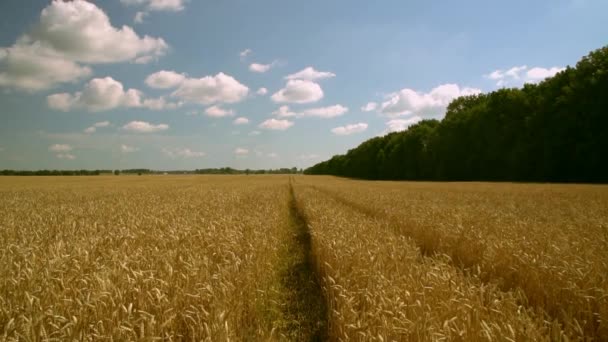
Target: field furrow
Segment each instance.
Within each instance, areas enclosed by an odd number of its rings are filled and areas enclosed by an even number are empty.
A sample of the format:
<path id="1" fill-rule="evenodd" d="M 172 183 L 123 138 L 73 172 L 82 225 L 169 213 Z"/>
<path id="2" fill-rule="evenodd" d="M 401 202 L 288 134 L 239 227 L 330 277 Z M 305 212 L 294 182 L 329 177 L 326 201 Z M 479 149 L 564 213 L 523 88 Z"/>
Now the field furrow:
<path id="1" fill-rule="evenodd" d="M 422 255 L 413 241 L 401 234 L 396 234 L 386 222 L 372 218 L 308 186 L 295 186 L 298 206 L 304 215 L 311 231 L 313 252 L 316 257 L 329 307 L 329 340 L 389 341 L 394 340 L 438 341 L 442 340 L 469 341 L 485 341 L 560 340 L 562 331 L 558 327 L 548 324 L 521 306 L 518 293 L 500 291 L 496 286 L 485 284 L 478 278 L 464 275 L 449 263 L 449 257 L 428 258 Z"/>
<path id="2" fill-rule="evenodd" d="M 451 263 L 487 283 L 495 284 L 505 291 L 522 291 L 522 304 L 537 311 L 562 329 L 572 339 L 592 338 L 607 339 L 608 335 L 608 228 L 608 188 L 599 186 L 455 183 L 362 182 L 318 177 L 307 178 L 304 183 L 317 189 L 324 194 L 368 217 L 385 222 L 394 231 L 410 238 L 426 256 L 449 256 Z"/>

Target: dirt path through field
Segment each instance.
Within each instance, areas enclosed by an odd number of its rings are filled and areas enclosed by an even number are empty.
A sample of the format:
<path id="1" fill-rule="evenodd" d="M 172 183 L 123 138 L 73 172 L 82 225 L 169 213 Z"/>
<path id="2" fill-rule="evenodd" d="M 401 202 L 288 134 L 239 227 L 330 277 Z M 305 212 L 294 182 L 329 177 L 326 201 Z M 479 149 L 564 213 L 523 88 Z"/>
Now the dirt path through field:
<path id="1" fill-rule="evenodd" d="M 290 181 L 289 187 L 290 195 L 289 204 L 290 222 L 293 233 L 291 241 L 288 241 L 290 258 L 289 265 L 282 277 L 284 287 L 290 297 L 284 309 L 284 314 L 288 321 L 287 329 L 290 337 L 300 341 L 325 341 L 327 337 L 327 308 L 319 277 L 315 270 L 311 246 L 311 238 L 306 221 L 297 205 L 293 188 Z"/>

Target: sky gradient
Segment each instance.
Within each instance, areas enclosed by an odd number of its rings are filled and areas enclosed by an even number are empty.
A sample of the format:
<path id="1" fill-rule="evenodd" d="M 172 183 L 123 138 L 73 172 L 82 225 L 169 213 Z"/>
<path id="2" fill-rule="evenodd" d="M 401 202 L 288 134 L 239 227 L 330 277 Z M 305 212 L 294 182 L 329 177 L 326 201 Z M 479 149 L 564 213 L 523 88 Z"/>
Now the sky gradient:
<path id="1" fill-rule="evenodd" d="M 442 118 L 447 104 L 456 97 L 537 82 L 576 62 L 587 53 L 606 44 L 608 1 L 596 0 L 415 2 L 411 1 L 327 1 L 175 0 L 37 1 L 3 0 L 0 4 L 0 169 L 112 169 L 145 168 L 165 170 L 223 167 L 250 168 L 306 167 L 349 149 L 374 136 L 400 130 L 424 118 Z"/>

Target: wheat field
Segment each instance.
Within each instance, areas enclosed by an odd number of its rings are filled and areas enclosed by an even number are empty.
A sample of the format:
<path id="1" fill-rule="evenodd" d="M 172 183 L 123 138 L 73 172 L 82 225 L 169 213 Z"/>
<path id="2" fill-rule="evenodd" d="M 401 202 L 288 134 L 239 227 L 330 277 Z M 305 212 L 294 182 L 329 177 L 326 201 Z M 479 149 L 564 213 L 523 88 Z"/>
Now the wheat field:
<path id="1" fill-rule="evenodd" d="M 319 341 L 608 341 L 608 186 L 535 184 L 477 183 L 369 182 L 317 176 L 179 176 L 0 177 L 0 341 Z"/>

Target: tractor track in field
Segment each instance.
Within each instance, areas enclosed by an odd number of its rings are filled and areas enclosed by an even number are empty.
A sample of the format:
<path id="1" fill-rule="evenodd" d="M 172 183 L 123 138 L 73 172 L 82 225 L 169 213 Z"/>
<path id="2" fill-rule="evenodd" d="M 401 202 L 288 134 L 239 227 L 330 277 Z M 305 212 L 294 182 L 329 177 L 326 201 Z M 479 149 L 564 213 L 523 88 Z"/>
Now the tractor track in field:
<path id="1" fill-rule="evenodd" d="M 287 291 L 289 299 L 284 310 L 284 315 L 287 320 L 287 332 L 292 339 L 300 341 L 327 341 L 328 321 L 328 316 L 326 299 L 321 284 L 321 278 L 317 271 L 316 264 L 311 244 L 311 236 L 306 219 L 298 205 L 292 183 L 290 178 L 289 187 L 289 220 L 293 235 L 288 247 L 291 258 L 289 265 L 282 275 L 283 286 Z"/>
<path id="2" fill-rule="evenodd" d="M 387 222 L 390 228 L 394 233 L 409 237 L 418 247 L 422 256 L 430 258 L 434 258 L 441 254 L 449 255 L 452 265 L 468 276 L 477 268 L 481 266 L 481 258 L 467 259 L 465 253 L 449 249 L 442 248 L 427 239 L 422 239 L 414 234 L 408 232 L 402 223 L 398 223 L 390 214 L 385 214 L 379 213 L 364 206 L 359 203 L 335 193 L 329 190 L 312 185 L 306 185 L 346 206 L 351 208 L 371 218 Z M 506 283 L 500 274 L 495 272 L 479 277 L 480 281 L 485 284 L 495 283 L 503 291 L 507 292 L 520 289 L 526 297 L 521 304 L 525 307 L 532 309 L 535 311 L 539 310 L 548 319 L 557 321 L 560 325 L 565 326 L 568 324 L 560 314 L 559 309 L 559 303 L 552 303 L 550 298 L 544 296 L 539 299 L 534 297 L 529 297 L 525 287 L 522 287 L 526 280 L 521 278 L 517 278 L 516 274 L 511 276 L 510 282 Z M 592 323 L 597 326 L 600 321 L 596 321 Z M 594 310 L 599 313 L 599 308 Z"/>

